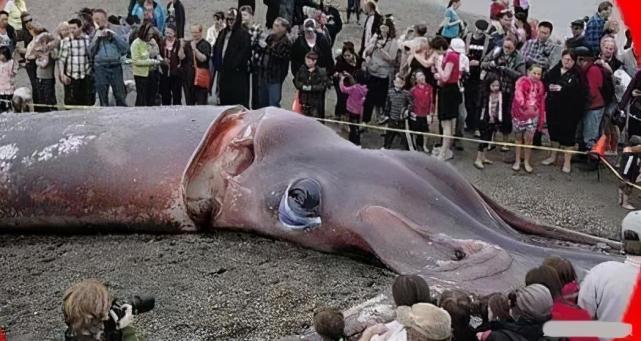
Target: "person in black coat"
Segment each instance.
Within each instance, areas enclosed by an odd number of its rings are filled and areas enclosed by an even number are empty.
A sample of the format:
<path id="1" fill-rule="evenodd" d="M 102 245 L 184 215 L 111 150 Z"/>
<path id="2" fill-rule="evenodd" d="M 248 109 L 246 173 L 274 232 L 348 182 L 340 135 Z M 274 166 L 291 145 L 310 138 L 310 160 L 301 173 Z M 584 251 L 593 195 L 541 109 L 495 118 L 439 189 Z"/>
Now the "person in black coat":
<path id="1" fill-rule="evenodd" d="M 256 1 L 254 0 L 238 0 L 238 9 L 242 8 L 244 6 L 250 6 L 252 10 L 252 13 L 255 13 Z"/>
<path id="2" fill-rule="evenodd" d="M 218 71 L 219 101 L 219 105 L 242 105 L 249 108 L 249 88 L 250 84 L 249 77 L 249 68 L 248 64 L 251 53 L 251 39 L 249 34 L 243 26 L 239 11 L 231 10 L 227 13 L 227 27 L 220 32 L 215 44 L 215 61 L 220 64 L 214 68 Z"/>
<path id="3" fill-rule="evenodd" d="M 550 140 L 564 148 L 569 150 L 573 148 L 576 142 L 576 135 L 577 127 L 585 111 L 585 105 L 588 100 L 588 87 L 576 65 L 576 55 L 570 50 L 563 51 L 561 62 L 547 72 L 543 80 L 547 89 L 546 106 L 546 119 Z M 564 165 L 562 170 L 566 173 L 570 173 L 572 153 L 564 153 Z M 552 151 L 548 159 L 543 161 L 543 165 L 552 165 L 556 163 L 557 153 Z"/>
<path id="4" fill-rule="evenodd" d="M 365 50 L 365 46 L 369 41 L 374 34 L 379 33 L 379 28 L 383 23 L 384 17 L 378 12 L 377 3 L 371 0 L 366 3 L 364 10 L 365 9 L 367 16 L 365 20 L 363 32 L 361 40 L 361 47 L 359 53 L 360 57 L 363 58 L 363 54 Z M 370 29 L 368 32 L 369 22 L 373 21 Z"/>
<path id="5" fill-rule="evenodd" d="M 184 38 L 185 16 L 185 10 L 181 0 L 168 0 L 167 7 L 167 19 L 165 25 L 174 24 L 177 30 L 176 34 L 178 39 Z M 164 28 L 158 28 L 162 30 Z"/>
<path id="6" fill-rule="evenodd" d="M 275 19 L 281 17 L 287 20 L 291 25 L 291 27 L 297 26 L 303 24 L 305 17 L 303 11 L 303 7 L 306 6 L 314 8 L 319 8 L 319 6 L 314 0 L 263 0 L 263 3 L 267 6 L 266 19 L 266 27 L 271 28 Z"/>
<path id="7" fill-rule="evenodd" d="M 321 9 L 327 18 L 327 22 L 325 26 L 327 29 L 331 38 L 332 46 L 336 39 L 337 35 L 339 34 L 343 26 L 343 22 L 339 11 L 333 4 L 333 0 L 321 0 Z"/>
<path id="8" fill-rule="evenodd" d="M 330 44 L 328 39 L 321 33 L 317 32 L 316 27 L 316 22 L 312 19 L 308 19 L 305 23 L 304 33 L 297 38 L 292 47 L 291 62 L 291 71 L 294 76 L 305 62 L 305 55 L 309 52 L 313 50 L 319 55 L 318 62 L 318 67 L 325 69 L 328 75 L 333 75 L 334 61 Z M 311 42 L 314 47 L 310 47 Z"/>

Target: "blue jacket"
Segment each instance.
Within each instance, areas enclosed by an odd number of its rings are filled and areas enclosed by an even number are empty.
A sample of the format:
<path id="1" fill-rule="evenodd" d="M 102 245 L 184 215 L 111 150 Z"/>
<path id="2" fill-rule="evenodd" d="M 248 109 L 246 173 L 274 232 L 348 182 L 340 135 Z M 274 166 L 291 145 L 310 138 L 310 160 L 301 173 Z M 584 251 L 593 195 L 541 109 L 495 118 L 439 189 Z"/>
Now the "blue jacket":
<path id="1" fill-rule="evenodd" d="M 96 34 L 91 40 L 90 47 L 91 55 L 95 66 L 120 65 L 122 56 L 126 54 L 129 49 L 128 42 L 118 29 L 110 28 L 117 33 L 111 37 L 98 37 Z"/>
<path id="2" fill-rule="evenodd" d="M 165 27 L 165 12 L 162 6 L 160 6 L 158 2 L 154 0 L 154 26 L 163 32 Z M 144 16 L 144 8 L 138 3 L 136 3 L 132 11 L 131 15 L 139 18 L 142 23 Z"/>

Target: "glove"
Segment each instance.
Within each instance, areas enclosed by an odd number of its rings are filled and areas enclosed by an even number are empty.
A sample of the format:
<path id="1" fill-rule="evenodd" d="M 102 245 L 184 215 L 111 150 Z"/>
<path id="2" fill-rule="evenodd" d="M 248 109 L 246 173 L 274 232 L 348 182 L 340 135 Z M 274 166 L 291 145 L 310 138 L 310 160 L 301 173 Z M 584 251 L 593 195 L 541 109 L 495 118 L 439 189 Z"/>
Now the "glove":
<path id="1" fill-rule="evenodd" d="M 130 325 L 133 321 L 133 309 L 131 305 L 129 304 L 125 304 L 121 306 L 125 311 L 125 315 L 120 318 L 118 316 L 113 310 L 110 310 L 109 314 L 115 323 L 118 330 L 120 330 Z"/>
<path id="2" fill-rule="evenodd" d="M 303 91 L 311 91 L 312 87 L 309 85 L 303 85 L 302 88 Z"/>

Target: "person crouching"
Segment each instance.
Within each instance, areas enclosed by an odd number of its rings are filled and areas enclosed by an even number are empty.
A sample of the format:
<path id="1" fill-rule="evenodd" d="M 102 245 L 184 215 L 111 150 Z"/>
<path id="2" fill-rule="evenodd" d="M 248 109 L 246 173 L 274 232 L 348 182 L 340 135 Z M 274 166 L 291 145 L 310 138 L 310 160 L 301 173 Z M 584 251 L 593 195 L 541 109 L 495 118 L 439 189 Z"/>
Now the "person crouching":
<path id="1" fill-rule="evenodd" d="M 299 99 L 302 109 L 302 113 L 307 116 L 321 118 L 325 117 L 324 109 L 325 105 L 325 92 L 330 83 L 325 69 L 317 67 L 317 63 L 319 56 L 316 52 L 311 51 L 305 55 L 305 64 L 298 71 L 294 80 L 294 84 L 299 93 Z"/>

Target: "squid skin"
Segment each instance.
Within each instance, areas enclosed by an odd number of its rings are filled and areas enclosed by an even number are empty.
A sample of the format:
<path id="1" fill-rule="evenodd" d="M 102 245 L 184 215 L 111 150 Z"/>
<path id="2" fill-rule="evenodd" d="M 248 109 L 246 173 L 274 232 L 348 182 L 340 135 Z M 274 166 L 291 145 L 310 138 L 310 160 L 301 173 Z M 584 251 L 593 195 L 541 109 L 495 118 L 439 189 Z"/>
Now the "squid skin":
<path id="1" fill-rule="evenodd" d="M 571 259 L 580 272 L 598 263 L 616 257 L 594 253 L 582 246 L 568 248 L 534 245 L 528 236 L 532 235 L 584 244 L 604 243 L 618 249 L 619 243 L 555 227 L 545 226 L 528 221 L 505 209 L 477 190 L 450 165 L 421 153 L 389 150 L 362 150 L 337 135 L 334 131 L 310 118 L 278 108 L 266 108 L 252 111 L 239 107 L 190 106 L 186 107 L 130 108 L 103 108 L 94 110 L 0 115 L 0 232 L 83 233 L 106 231 L 173 233 L 225 229 L 240 230 L 292 242 L 324 252 L 348 252 L 368 255 L 398 273 L 417 273 L 436 286 L 461 288 L 480 293 L 489 293 L 518 287 L 527 269 L 540 264 L 544 257 L 555 254 Z M 301 179 L 311 179 L 318 187 L 317 223 L 299 228 L 288 226 L 279 220 L 279 209 L 291 186 Z"/>

